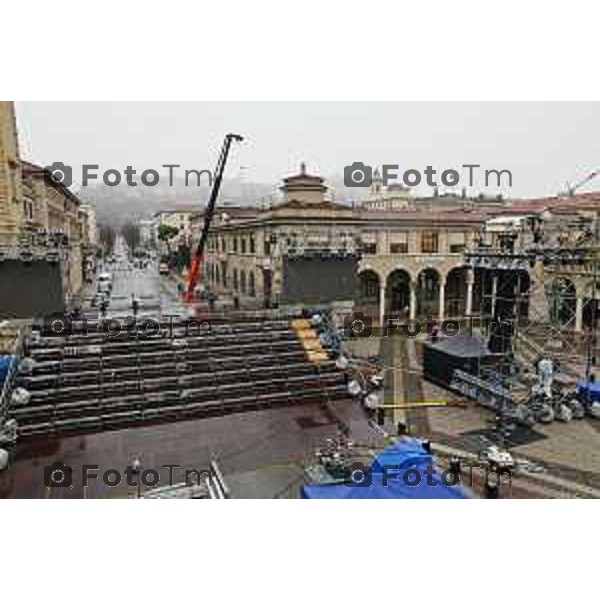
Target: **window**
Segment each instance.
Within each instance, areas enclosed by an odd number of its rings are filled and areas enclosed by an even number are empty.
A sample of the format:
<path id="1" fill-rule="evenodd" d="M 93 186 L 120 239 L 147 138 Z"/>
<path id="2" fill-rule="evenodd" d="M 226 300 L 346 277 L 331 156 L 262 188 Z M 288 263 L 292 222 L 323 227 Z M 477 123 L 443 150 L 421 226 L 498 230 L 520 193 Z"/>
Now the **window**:
<path id="1" fill-rule="evenodd" d="M 241 271 L 240 276 L 240 290 L 242 294 L 246 294 L 246 275 L 245 271 Z"/>
<path id="2" fill-rule="evenodd" d="M 373 278 L 370 278 L 365 281 L 365 298 L 377 298 L 379 293 L 379 283 L 377 279 Z"/>
<path id="3" fill-rule="evenodd" d="M 224 237 L 221 237 L 221 252 L 225 253 L 226 251 L 226 241 Z"/>
<path id="4" fill-rule="evenodd" d="M 265 240 L 264 245 L 264 254 L 267 256 L 271 255 L 270 254 L 270 248 L 271 248 L 270 244 L 268 240 Z"/>
<path id="5" fill-rule="evenodd" d="M 375 243 L 367 243 L 363 244 L 363 252 L 366 254 L 376 254 L 377 250 L 377 244 Z"/>
<path id="6" fill-rule="evenodd" d="M 233 252 L 236 253 L 238 252 L 238 239 L 239 238 L 235 237 L 233 239 Z"/>
<path id="7" fill-rule="evenodd" d="M 255 282 L 255 277 L 253 272 L 251 271 L 249 274 L 249 280 L 248 284 L 249 288 L 248 292 L 250 296 L 254 297 L 256 295 Z"/>
<path id="8" fill-rule="evenodd" d="M 438 253 L 438 232 L 423 232 L 421 236 L 421 253 Z"/>
<path id="9" fill-rule="evenodd" d="M 408 244 L 404 242 L 400 243 L 391 243 L 390 246 L 390 253 L 393 254 L 403 254 L 408 253 Z"/>
<path id="10" fill-rule="evenodd" d="M 255 254 L 255 241 L 254 236 L 251 236 L 249 240 L 249 241 L 250 251 L 249 249 L 250 254 Z"/>
<path id="11" fill-rule="evenodd" d="M 26 220 L 33 220 L 34 209 L 32 200 L 26 199 L 24 202 L 23 206 L 24 212 L 24 216 Z"/>
<path id="12" fill-rule="evenodd" d="M 448 237 L 448 245 L 450 253 L 462 253 L 466 246 L 466 236 L 465 232 L 449 232 Z"/>
<path id="13" fill-rule="evenodd" d="M 234 290 L 238 290 L 239 281 L 238 280 L 238 273 L 237 269 L 234 269 L 233 272 L 233 284 Z"/>
<path id="14" fill-rule="evenodd" d="M 241 252 L 242 254 L 246 254 L 247 245 L 246 240 L 247 239 L 243 237 L 242 239 L 241 237 Z"/>

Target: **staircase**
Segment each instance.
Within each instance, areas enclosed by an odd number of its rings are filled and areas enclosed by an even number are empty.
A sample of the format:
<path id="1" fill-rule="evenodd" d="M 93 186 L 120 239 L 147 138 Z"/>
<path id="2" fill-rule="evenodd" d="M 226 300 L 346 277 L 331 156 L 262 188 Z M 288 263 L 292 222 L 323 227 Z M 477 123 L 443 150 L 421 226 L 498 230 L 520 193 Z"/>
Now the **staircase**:
<path id="1" fill-rule="evenodd" d="M 309 321 L 289 319 L 255 319 L 245 320 L 221 320 L 210 324 L 210 332 L 180 322 L 156 337 L 143 338 L 132 332 L 122 332 L 117 338 L 98 333 L 76 334 L 69 338 L 50 336 L 46 333 L 28 349 L 28 355 L 36 362 L 32 372 L 26 375 L 19 374 L 12 385 L 25 388 L 31 394 L 26 406 L 11 406 L 9 415 L 17 420 L 19 437 L 66 435 L 222 415 L 237 411 L 265 409 L 295 403 L 319 403 L 349 398 L 344 375 L 318 343 Z"/>

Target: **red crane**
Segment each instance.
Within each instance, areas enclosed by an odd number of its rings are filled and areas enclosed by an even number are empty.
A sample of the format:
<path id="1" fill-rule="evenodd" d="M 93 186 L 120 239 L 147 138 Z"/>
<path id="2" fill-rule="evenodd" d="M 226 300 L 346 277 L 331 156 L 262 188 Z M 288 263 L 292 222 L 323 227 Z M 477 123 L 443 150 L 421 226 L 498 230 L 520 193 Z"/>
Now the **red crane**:
<path id="1" fill-rule="evenodd" d="M 226 163 L 232 142 L 235 141 L 239 142 L 243 141 L 243 136 L 236 134 L 226 134 L 216 168 L 214 180 L 209 201 L 205 210 L 203 226 L 199 241 L 191 262 L 188 279 L 187 289 L 183 296 L 184 302 L 190 302 L 194 299 L 196 287 L 201 276 L 204 250 L 208 234 L 214 213 Z"/>

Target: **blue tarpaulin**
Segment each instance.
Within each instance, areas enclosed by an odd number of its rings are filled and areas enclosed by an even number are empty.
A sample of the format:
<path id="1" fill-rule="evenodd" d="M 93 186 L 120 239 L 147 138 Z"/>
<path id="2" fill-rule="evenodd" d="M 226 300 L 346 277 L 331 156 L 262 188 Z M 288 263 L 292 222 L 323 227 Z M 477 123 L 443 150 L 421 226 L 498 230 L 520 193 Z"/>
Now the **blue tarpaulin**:
<path id="1" fill-rule="evenodd" d="M 577 383 L 577 387 L 580 400 L 587 401 L 589 397 L 589 402 L 600 402 L 600 383 L 586 381 L 582 380 Z"/>
<path id="2" fill-rule="evenodd" d="M 375 457 L 370 468 L 365 471 L 366 478 L 362 486 L 350 486 L 344 483 L 302 486 L 301 497 L 307 499 L 465 499 L 472 496 L 460 485 L 451 486 L 444 483 L 440 476 L 440 470 L 436 469 L 436 475 L 431 469 L 427 472 L 427 467 L 434 464 L 432 455 L 425 451 L 420 440 L 409 439 L 400 441 L 386 449 Z"/>
<path id="3" fill-rule="evenodd" d="M 443 483 L 438 475 L 429 475 L 430 481 L 433 485 L 428 484 L 426 469 L 419 469 L 421 477 L 420 483 L 412 488 L 403 481 L 403 473 L 390 472 L 386 481 L 382 473 L 373 473 L 369 486 L 357 487 L 349 487 L 345 484 L 307 485 L 302 486 L 301 497 L 305 499 L 466 499 L 471 496 L 460 485 L 454 486 L 448 486 Z M 407 475 L 410 484 L 417 482 L 416 473 L 411 470 Z"/>
<path id="4" fill-rule="evenodd" d="M 14 357 L 5 355 L 6 356 L 0 356 L 0 385 L 4 382 L 7 376 L 12 361 Z"/>
<path id="5" fill-rule="evenodd" d="M 432 455 L 424 450 L 421 441 L 414 439 L 408 439 L 396 443 L 387 448 L 373 459 L 372 467 L 373 473 L 383 473 L 385 464 L 389 468 L 404 470 L 413 467 L 426 466 L 432 463 L 433 459 Z"/>

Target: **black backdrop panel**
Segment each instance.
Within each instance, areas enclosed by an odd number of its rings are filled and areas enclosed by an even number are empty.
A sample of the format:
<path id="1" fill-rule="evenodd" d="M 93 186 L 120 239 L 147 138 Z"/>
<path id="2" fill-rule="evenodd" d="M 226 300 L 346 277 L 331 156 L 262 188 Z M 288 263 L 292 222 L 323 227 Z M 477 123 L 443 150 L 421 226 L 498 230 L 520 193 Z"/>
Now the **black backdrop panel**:
<path id="1" fill-rule="evenodd" d="M 335 301 L 344 301 L 355 300 L 358 280 L 357 271 L 358 262 L 355 256 L 340 258 L 328 256 L 326 257 L 286 258 L 283 262 L 283 285 L 282 302 L 289 303 L 320 304 Z"/>
<path id="2" fill-rule="evenodd" d="M 35 261 L 28 263 L 16 260 L 2 260 L 0 264 L 0 318 L 27 318 L 35 316 L 44 316 L 57 312 L 62 312 L 65 308 L 64 296 L 62 291 L 61 270 L 59 263 L 49 263 L 45 261 Z"/>
<path id="3" fill-rule="evenodd" d="M 448 388 L 456 368 L 475 376 L 479 376 L 481 366 L 489 366 L 497 360 L 497 356 L 490 352 L 484 339 L 478 337 L 464 336 L 442 338 L 439 342 L 428 342 L 424 344 L 423 361 L 423 374 L 425 379 Z"/>

